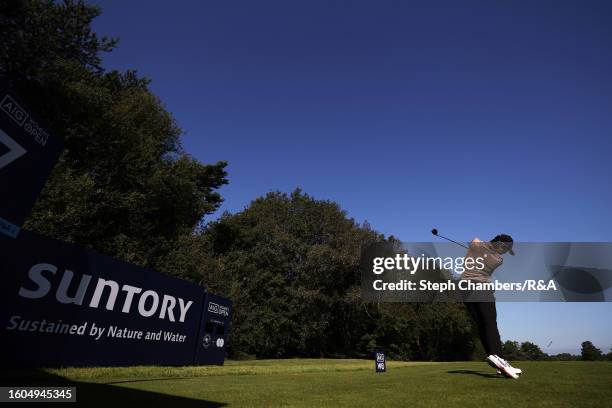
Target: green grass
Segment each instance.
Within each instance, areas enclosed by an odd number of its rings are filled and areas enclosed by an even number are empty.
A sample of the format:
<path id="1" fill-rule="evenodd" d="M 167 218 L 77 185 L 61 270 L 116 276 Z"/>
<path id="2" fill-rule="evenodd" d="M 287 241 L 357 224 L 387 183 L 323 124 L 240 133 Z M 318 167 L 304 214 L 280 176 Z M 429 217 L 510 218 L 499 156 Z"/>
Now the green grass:
<path id="1" fill-rule="evenodd" d="M 473 407 L 597 407 L 612 406 L 612 362 L 523 362 L 515 365 L 522 367 L 525 374 L 518 380 L 509 380 L 496 375 L 484 362 L 429 363 L 409 362 L 388 362 L 388 373 L 374 374 L 374 362 L 362 360 L 294 360 L 228 361 L 224 367 L 157 367 L 49 369 L 36 372 L 14 372 L 1 374 L 5 385 L 8 379 L 16 386 L 35 382 L 39 384 L 77 384 L 77 399 L 88 406 L 103 406 L 110 408 L 118 404 L 138 403 L 145 407 L 160 406 L 175 408 L 180 406 L 279 407 L 306 407 L 319 406 L 342 407 L 445 407 L 450 406 Z"/>

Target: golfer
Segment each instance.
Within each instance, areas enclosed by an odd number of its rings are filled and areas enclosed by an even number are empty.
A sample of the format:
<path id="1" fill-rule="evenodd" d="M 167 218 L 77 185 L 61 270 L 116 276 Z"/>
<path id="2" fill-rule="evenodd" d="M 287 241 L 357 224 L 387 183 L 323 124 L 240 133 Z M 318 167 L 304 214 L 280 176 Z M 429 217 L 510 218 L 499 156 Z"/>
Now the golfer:
<path id="1" fill-rule="evenodd" d="M 502 349 L 499 331 L 498 332 L 495 298 L 493 291 L 473 291 L 467 294 L 465 304 L 469 313 L 476 324 L 480 339 L 487 354 L 487 363 L 498 370 L 498 374 L 503 374 L 507 377 L 517 379 L 523 370 L 512 367 L 502 356 Z M 462 276 L 461 280 L 469 280 L 482 283 L 489 282 L 492 274 L 503 262 L 502 255 L 506 253 L 513 255 L 513 240 L 511 236 L 504 234 L 499 234 L 489 242 L 485 242 L 475 237 L 470 243 L 466 256 L 473 259 L 482 258 L 484 267 L 479 269 L 475 266 L 468 269 L 467 266 Z"/>

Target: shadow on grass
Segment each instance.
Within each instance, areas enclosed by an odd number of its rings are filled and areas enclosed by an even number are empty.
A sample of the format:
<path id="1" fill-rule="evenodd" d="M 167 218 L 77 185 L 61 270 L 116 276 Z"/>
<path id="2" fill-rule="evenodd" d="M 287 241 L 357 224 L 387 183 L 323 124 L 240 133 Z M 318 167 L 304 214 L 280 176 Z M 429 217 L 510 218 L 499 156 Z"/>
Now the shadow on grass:
<path id="1" fill-rule="evenodd" d="M 157 381 L 155 382 L 163 381 L 176 380 L 193 379 L 193 377 L 168 377 L 164 378 L 154 378 L 146 379 L 128 380 L 122 381 L 106 382 L 102 384 L 109 385 L 113 385 L 122 384 L 133 383 L 146 382 Z"/>
<path id="2" fill-rule="evenodd" d="M 103 384 L 71 381 L 63 377 L 51 374 L 41 370 L 25 370 L 19 371 L 2 373 L 0 380 L 0 386 L 47 386 L 51 387 L 68 386 L 76 387 L 77 404 L 67 402 L 66 406 L 102 407 L 117 406 L 169 407 L 199 407 L 210 408 L 225 407 L 227 403 L 188 398 L 122 387 L 109 384 Z"/>
<path id="3" fill-rule="evenodd" d="M 446 373 L 456 374 L 460 374 L 473 375 L 482 377 L 487 378 L 495 378 L 504 379 L 504 377 L 500 375 L 493 374 L 487 373 L 483 373 L 478 371 L 470 370 L 451 370 L 453 371 L 449 371 Z"/>

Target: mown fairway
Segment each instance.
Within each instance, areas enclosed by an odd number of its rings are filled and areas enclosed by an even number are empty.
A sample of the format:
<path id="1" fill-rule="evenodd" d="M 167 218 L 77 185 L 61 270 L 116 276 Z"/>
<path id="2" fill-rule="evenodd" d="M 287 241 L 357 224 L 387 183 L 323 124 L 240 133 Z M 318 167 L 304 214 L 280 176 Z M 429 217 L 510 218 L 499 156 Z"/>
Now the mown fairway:
<path id="1" fill-rule="evenodd" d="M 400 407 L 443 407 L 450 406 L 473 407 L 612 407 L 612 362 L 525 362 L 515 364 L 525 370 L 520 380 L 511 380 L 498 376 L 485 363 L 473 362 L 433 363 L 389 362 L 387 374 L 375 374 L 373 361 L 355 360 L 294 360 L 230 361 L 223 367 L 148 367 L 65 369 L 43 370 L 36 372 L 4 372 L 2 376 L 3 384 L 24 385 L 35 381 L 40 384 L 76 383 L 78 401 L 89 406 L 111 407 L 133 403 L 145 407 L 211 406 L 300 407 L 322 406 L 345 407 L 395 406 Z"/>

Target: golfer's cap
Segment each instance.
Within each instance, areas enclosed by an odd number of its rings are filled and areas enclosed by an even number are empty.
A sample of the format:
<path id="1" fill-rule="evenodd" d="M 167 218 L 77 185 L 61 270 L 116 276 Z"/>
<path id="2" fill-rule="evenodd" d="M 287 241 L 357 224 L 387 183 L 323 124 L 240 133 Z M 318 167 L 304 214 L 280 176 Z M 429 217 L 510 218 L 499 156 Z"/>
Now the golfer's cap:
<path id="1" fill-rule="evenodd" d="M 508 252 L 509 254 L 514 256 L 516 254 L 515 253 L 512 248 L 513 248 L 513 239 L 510 235 L 504 234 L 500 234 L 495 237 L 490 241 L 493 242 L 500 242 L 504 243 L 509 247 Z"/>

